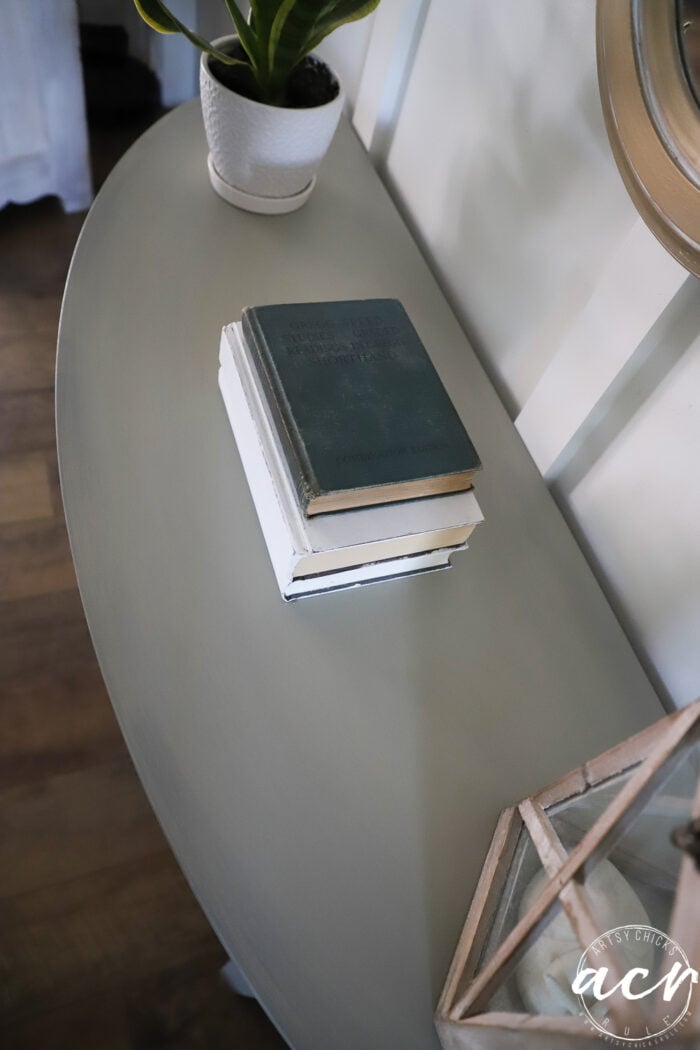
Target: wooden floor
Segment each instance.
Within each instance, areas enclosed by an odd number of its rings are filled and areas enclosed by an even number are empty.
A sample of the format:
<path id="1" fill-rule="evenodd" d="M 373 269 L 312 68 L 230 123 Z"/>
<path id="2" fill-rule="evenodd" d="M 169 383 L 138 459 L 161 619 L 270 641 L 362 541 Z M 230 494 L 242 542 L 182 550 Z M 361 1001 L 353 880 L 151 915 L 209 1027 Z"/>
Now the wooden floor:
<path id="1" fill-rule="evenodd" d="M 56 335 L 63 283 L 83 216 L 64 216 L 56 200 L 0 210 L 0 1047 L 4 1050 L 146 1050 L 150 1048 L 278 1050 L 284 1046 L 255 1002 L 233 995 L 218 977 L 225 957 L 183 878 L 149 807 L 122 742 L 91 646 L 76 585 L 61 506 L 54 439 L 53 398 Z M 94 168 L 98 184 L 139 128 L 98 134 L 93 140 Z"/>

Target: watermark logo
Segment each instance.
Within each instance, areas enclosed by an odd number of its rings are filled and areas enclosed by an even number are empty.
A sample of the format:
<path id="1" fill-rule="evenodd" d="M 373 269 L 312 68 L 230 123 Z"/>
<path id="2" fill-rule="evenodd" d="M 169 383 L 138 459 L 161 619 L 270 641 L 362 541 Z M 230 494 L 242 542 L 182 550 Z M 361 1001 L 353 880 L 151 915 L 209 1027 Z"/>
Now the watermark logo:
<path id="1" fill-rule="evenodd" d="M 698 972 L 690 966 L 688 958 L 680 945 L 658 929 L 644 925 L 627 925 L 610 930 L 594 941 L 581 956 L 571 989 L 578 996 L 585 1019 L 609 1044 L 630 1047 L 658 1046 L 671 1039 L 688 1021 L 694 987 L 698 982 Z"/>

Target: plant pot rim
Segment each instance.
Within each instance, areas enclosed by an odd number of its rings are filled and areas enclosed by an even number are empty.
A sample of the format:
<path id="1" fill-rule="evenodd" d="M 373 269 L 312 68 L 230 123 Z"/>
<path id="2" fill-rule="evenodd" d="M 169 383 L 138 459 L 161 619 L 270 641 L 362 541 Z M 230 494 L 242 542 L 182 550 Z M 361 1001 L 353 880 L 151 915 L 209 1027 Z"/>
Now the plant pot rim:
<path id="1" fill-rule="evenodd" d="M 315 113 L 344 101 L 344 94 L 341 81 L 331 66 L 315 52 L 311 52 L 309 56 L 324 65 L 330 72 L 338 87 L 338 92 L 333 98 L 319 105 L 305 107 L 277 106 L 255 100 L 241 94 L 219 80 L 212 71 L 209 64 L 211 58 L 217 57 L 205 52 L 201 52 L 201 63 L 207 73 L 222 89 L 244 102 L 267 111 L 273 111 L 303 114 L 304 112 Z M 226 45 L 239 39 L 238 34 L 233 33 L 211 40 L 212 46 L 222 48 Z"/>

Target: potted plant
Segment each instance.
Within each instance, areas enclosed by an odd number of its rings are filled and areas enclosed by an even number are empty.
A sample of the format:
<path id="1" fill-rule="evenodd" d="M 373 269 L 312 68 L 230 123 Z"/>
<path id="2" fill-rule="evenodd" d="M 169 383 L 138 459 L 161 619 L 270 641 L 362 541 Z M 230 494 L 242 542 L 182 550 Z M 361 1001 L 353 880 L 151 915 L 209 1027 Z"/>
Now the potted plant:
<path id="1" fill-rule="evenodd" d="M 224 0 L 236 33 L 210 42 L 183 24 L 161 0 L 133 0 L 140 14 L 151 27 L 162 33 L 181 33 L 202 51 L 200 75 L 201 100 L 209 151 L 208 165 L 211 184 L 223 198 L 250 211 L 273 213 L 290 212 L 305 202 L 315 183 L 316 173 L 335 132 L 344 101 L 342 89 L 332 70 L 311 52 L 330 33 L 343 24 L 363 18 L 377 7 L 380 0 L 251 0 L 249 20 L 245 18 L 235 0 Z"/>

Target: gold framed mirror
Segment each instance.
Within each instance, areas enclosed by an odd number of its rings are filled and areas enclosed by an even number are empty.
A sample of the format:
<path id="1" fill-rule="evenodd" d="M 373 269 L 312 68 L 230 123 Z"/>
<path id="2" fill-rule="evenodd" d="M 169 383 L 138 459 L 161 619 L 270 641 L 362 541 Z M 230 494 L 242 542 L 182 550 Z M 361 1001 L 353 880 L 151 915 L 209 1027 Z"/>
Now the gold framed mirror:
<path id="1" fill-rule="evenodd" d="M 680 263 L 696 276 L 700 276 L 700 0 L 597 0 L 597 51 L 600 92 L 608 135 L 618 167 L 635 206 L 653 233 Z"/>

